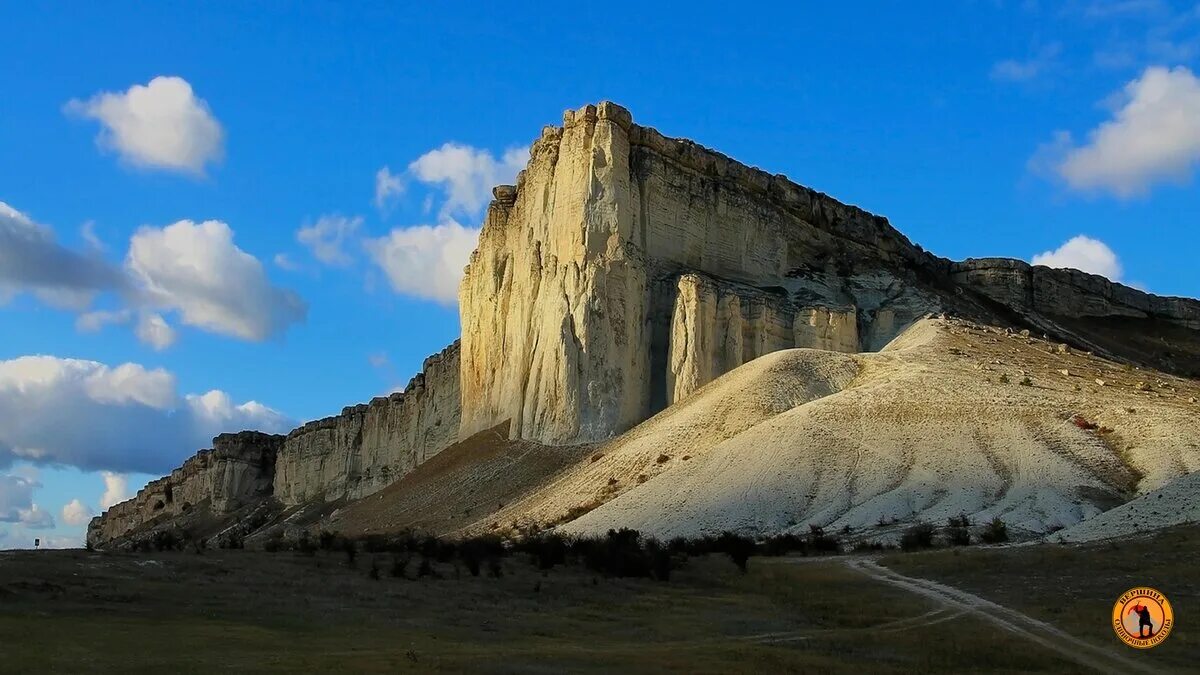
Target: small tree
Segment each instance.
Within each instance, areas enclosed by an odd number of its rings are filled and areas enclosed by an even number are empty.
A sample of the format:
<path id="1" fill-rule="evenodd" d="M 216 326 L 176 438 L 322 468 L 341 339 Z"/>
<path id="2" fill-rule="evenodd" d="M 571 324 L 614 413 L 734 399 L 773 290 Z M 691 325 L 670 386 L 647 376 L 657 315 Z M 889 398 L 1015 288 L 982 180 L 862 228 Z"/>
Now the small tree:
<path id="1" fill-rule="evenodd" d="M 1008 541 L 1008 536 L 1006 523 L 997 516 L 989 523 L 981 534 L 981 539 L 986 543 L 991 544 L 1004 542 Z"/>
<path id="2" fill-rule="evenodd" d="M 346 556 L 348 565 L 352 567 L 356 566 L 357 550 L 357 546 L 354 540 L 346 537 L 342 542 L 342 549 Z"/>
<path id="3" fill-rule="evenodd" d="M 928 523 L 921 522 L 910 526 L 903 534 L 901 540 L 901 549 L 908 551 L 932 547 L 932 542 L 934 531 L 933 526 Z"/>

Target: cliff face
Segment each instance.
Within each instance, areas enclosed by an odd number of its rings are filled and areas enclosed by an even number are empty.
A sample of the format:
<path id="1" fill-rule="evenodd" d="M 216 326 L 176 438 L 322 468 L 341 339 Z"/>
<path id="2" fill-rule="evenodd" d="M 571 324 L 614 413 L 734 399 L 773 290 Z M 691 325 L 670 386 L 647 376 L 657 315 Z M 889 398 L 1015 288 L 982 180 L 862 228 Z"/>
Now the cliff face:
<path id="1" fill-rule="evenodd" d="M 88 543 L 100 547 L 111 541 L 183 517 L 202 507 L 217 519 L 251 505 L 277 500 L 280 506 L 288 507 L 319 499 L 359 498 L 387 486 L 458 439 L 459 421 L 459 347 L 457 342 L 425 360 L 423 370 L 409 382 L 404 392 L 377 398 L 369 403 L 345 408 L 340 415 L 305 424 L 285 436 L 248 432 L 218 435 L 211 450 L 201 451 L 169 475 L 148 484 L 134 498 L 113 506 L 89 523 Z"/>
<path id="2" fill-rule="evenodd" d="M 222 434 L 213 439 L 213 448 L 201 451 L 167 476 L 149 483 L 132 499 L 115 505 L 90 522 L 87 535 L 88 543 L 99 546 L 109 540 L 126 535 L 156 522 L 171 519 L 201 507 L 208 507 L 214 515 L 228 514 L 271 495 L 277 453 L 284 440 L 284 436 L 245 431 L 238 433 Z"/>
<path id="3" fill-rule="evenodd" d="M 937 294 L 925 288 L 909 270 L 934 264 L 935 259 L 909 243 L 884 220 L 685 141 L 672 140 L 632 123 L 627 111 L 608 103 L 565 114 L 563 128 L 547 127 L 532 148 L 530 162 L 514 189 L 498 189 L 459 293 L 463 332 L 463 434 L 469 434 L 511 419 L 511 434 L 548 443 L 598 440 L 623 431 L 724 372 L 764 353 L 797 345 L 853 351 L 878 348 L 918 316 L 941 307 Z"/>
<path id="4" fill-rule="evenodd" d="M 99 542 L 206 501 L 218 512 L 228 512 L 248 500 L 274 498 L 285 506 L 369 495 L 395 481 L 458 439 L 507 423 L 510 435 L 551 445 L 596 441 L 615 436 L 747 361 L 793 346 L 841 352 L 875 351 L 927 313 L 950 312 L 997 326 L 1022 325 L 1095 353 L 1186 375 L 1200 375 L 1200 302 L 1157 297 L 1082 272 L 1035 267 L 1016 260 L 982 259 L 953 262 L 932 255 L 905 239 L 887 220 L 699 146 L 634 124 L 624 108 L 604 103 L 564 113 L 563 127 L 544 127 L 515 186 L 498 186 L 460 288 L 461 341 L 430 358 L 406 390 L 310 423 L 271 443 L 271 469 L 266 468 L 265 446 L 260 459 L 211 469 L 205 452 L 91 523 Z"/>
<path id="5" fill-rule="evenodd" d="M 290 432 L 281 446 L 274 476 L 274 494 L 286 507 L 315 499 L 359 498 L 387 486 L 439 451 L 457 440 L 460 420 L 459 371 L 459 346 L 457 342 L 425 360 L 422 372 L 412 379 L 404 391 L 373 399 L 370 403 L 345 408 L 339 415 L 308 423 Z"/>
<path id="6" fill-rule="evenodd" d="M 990 321 L 1019 322 L 1117 358 L 1148 359 L 1167 369 L 1179 370 L 1179 354 L 1152 354 L 1152 345 L 1130 353 L 1123 338 L 1093 339 L 1076 321 L 1112 317 L 1163 322 L 1195 332 L 1200 302 L 1153 296 L 1076 271 L 1033 267 L 1016 260 L 974 260 L 956 264 L 923 251 L 890 226 L 886 220 L 684 140 L 671 139 L 633 123 L 628 112 L 610 102 L 565 113 L 562 127 L 545 127 L 516 186 L 498 187 L 461 287 L 463 435 L 511 421 L 510 434 L 551 444 L 604 439 L 621 432 L 739 364 L 771 351 L 795 346 L 858 352 L 877 350 L 922 314 L 950 310 Z"/>

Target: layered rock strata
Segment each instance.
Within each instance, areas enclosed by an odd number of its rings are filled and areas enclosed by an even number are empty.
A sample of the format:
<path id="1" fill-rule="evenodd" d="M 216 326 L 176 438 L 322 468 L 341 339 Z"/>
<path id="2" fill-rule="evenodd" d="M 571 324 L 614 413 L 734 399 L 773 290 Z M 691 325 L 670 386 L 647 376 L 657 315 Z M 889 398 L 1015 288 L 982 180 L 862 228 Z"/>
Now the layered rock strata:
<path id="1" fill-rule="evenodd" d="M 214 438 L 212 449 L 202 450 L 166 476 L 149 483 L 133 498 L 110 507 L 103 515 L 93 518 L 88 528 L 87 541 L 94 545 L 129 534 L 156 522 L 177 517 L 199 507 L 207 507 L 215 515 L 227 514 L 268 497 L 272 493 L 277 453 L 285 440 L 283 436 L 250 431 L 222 434 Z"/>
<path id="2" fill-rule="evenodd" d="M 387 486 L 458 439 L 460 419 L 459 372 L 459 346 L 456 342 L 439 353 L 426 359 L 422 371 L 409 382 L 404 391 L 373 399 L 368 403 L 344 408 L 342 414 L 307 423 L 289 433 L 280 450 L 274 477 L 274 494 L 286 507 L 315 499 L 359 498 Z"/>
<path id="3" fill-rule="evenodd" d="M 926 312 L 951 311 L 984 320 L 1022 323 L 1120 358 L 1121 340 L 1092 341 L 1068 320 L 1116 317 L 1168 322 L 1194 332 L 1200 303 L 1176 298 L 1158 298 L 1082 272 L 1035 267 L 1011 260 L 970 260 L 958 264 L 929 254 L 891 227 L 888 221 L 685 140 L 671 139 L 632 122 L 629 112 L 609 102 L 564 113 L 563 126 L 544 128 L 516 185 L 497 188 L 461 287 L 463 435 L 510 421 L 510 435 L 552 444 L 598 440 L 618 434 L 735 366 L 770 351 L 796 346 L 847 351 L 875 351 Z M 1174 360 L 1160 358 L 1155 364 L 1170 368 Z"/>

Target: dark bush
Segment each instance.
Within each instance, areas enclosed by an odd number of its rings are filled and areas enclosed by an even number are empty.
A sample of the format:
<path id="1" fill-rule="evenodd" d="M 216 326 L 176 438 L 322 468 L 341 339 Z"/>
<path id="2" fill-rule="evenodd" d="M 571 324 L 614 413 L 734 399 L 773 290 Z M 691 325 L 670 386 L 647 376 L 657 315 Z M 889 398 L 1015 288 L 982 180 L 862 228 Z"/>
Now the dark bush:
<path id="1" fill-rule="evenodd" d="M 318 548 L 317 546 L 313 541 L 309 532 L 307 531 L 302 531 L 297 539 L 296 550 L 302 554 L 308 556 L 314 556 Z"/>
<path id="2" fill-rule="evenodd" d="M 318 536 L 320 550 L 329 551 L 335 550 L 337 542 L 337 535 L 331 532 L 325 530 L 321 530 Z"/>
<path id="3" fill-rule="evenodd" d="M 432 565 L 430 558 L 426 556 L 422 556 L 421 561 L 418 567 L 417 574 L 417 578 L 426 577 L 438 577 Z"/>
<path id="4" fill-rule="evenodd" d="M 840 551 L 840 547 L 837 539 L 825 533 L 823 527 L 814 524 L 810 524 L 810 531 L 808 543 L 814 552 L 821 553 L 836 553 Z"/>
<path id="5" fill-rule="evenodd" d="M 393 553 L 392 564 L 389 573 L 391 577 L 398 578 L 406 578 L 407 574 L 407 569 L 410 559 L 409 554 Z"/>
<path id="6" fill-rule="evenodd" d="M 933 526 L 928 523 L 917 523 L 906 529 L 901 538 L 901 548 L 906 551 L 932 547 L 932 543 L 934 532 Z"/>
<path id="7" fill-rule="evenodd" d="M 587 537 L 574 540 L 570 545 L 571 552 L 579 557 L 588 569 L 610 576 L 623 577 L 646 577 L 651 575 L 651 560 L 643 548 L 640 533 L 633 529 L 623 528 L 619 530 L 610 530 L 605 537 Z"/>
<path id="8" fill-rule="evenodd" d="M 379 570 L 376 562 L 374 558 L 372 558 L 372 562 L 368 572 L 368 576 L 373 580 L 379 580 L 380 576 Z"/>
<path id="9" fill-rule="evenodd" d="M 1008 541 L 1008 536 L 1006 523 L 997 517 L 988 524 L 980 535 L 982 541 L 989 544 L 999 543 Z"/>
<path id="10" fill-rule="evenodd" d="M 343 538 L 341 543 L 343 551 L 346 556 L 348 565 L 352 567 L 356 565 L 356 560 L 358 551 L 356 543 L 353 539 L 347 538 Z"/>
<path id="11" fill-rule="evenodd" d="M 754 553 L 755 543 L 751 538 L 728 531 L 721 534 L 715 542 L 715 548 L 719 551 L 727 554 L 741 572 L 746 573 L 749 557 Z"/>
<path id="12" fill-rule="evenodd" d="M 651 574 L 654 579 L 664 582 L 669 581 L 673 569 L 675 565 L 673 555 L 669 549 L 656 540 L 652 539 L 646 541 L 646 551 L 650 561 Z"/>
<path id="13" fill-rule="evenodd" d="M 759 551 L 761 555 L 770 556 L 782 556 L 792 552 L 799 552 L 803 555 L 808 555 L 808 542 L 803 538 L 794 534 L 789 533 L 777 535 L 766 539 L 759 545 Z"/>
<path id="14" fill-rule="evenodd" d="M 389 550 L 389 542 L 386 536 L 378 534 L 371 534 L 366 536 L 363 542 L 363 551 L 369 553 L 381 553 Z"/>
<path id="15" fill-rule="evenodd" d="M 459 556 L 472 576 L 479 577 L 483 563 L 502 556 L 504 552 L 503 544 L 499 538 L 494 536 L 483 536 L 462 540 L 458 547 Z"/>
<path id="16" fill-rule="evenodd" d="M 554 533 L 543 533 L 527 537 L 514 546 L 514 550 L 527 553 L 538 568 L 544 570 L 551 569 L 555 566 L 565 563 L 569 547 L 566 539 L 561 535 Z"/>

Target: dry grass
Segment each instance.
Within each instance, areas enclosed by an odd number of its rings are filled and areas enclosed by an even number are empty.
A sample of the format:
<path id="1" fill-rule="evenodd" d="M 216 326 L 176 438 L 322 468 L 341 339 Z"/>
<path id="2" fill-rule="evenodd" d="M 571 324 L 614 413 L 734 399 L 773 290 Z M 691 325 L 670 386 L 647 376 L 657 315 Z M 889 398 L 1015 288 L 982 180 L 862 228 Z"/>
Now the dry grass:
<path id="1" fill-rule="evenodd" d="M 544 574 L 519 559 L 507 559 L 503 578 L 472 577 L 443 564 L 439 579 L 370 579 L 368 554 L 351 570 L 340 554 L 295 555 L 246 552 L 154 555 L 146 558 L 74 552 L 0 554 L 0 643 L 5 645 L 4 668 L 18 671 L 161 672 L 335 671 L 610 672 L 772 672 L 787 671 L 958 672 L 988 668 L 1002 671 L 1070 669 L 1067 664 L 967 618 L 939 625 L 935 641 L 923 629 L 889 630 L 896 621 L 923 615 L 933 608 L 897 590 L 868 581 L 834 561 L 796 564 L 777 559 L 751 561 L 749 574 L 741 575 L 722 555 L 693 560 L 668 583 L 596 578 L 577 569 L 557 568 Z"/>

